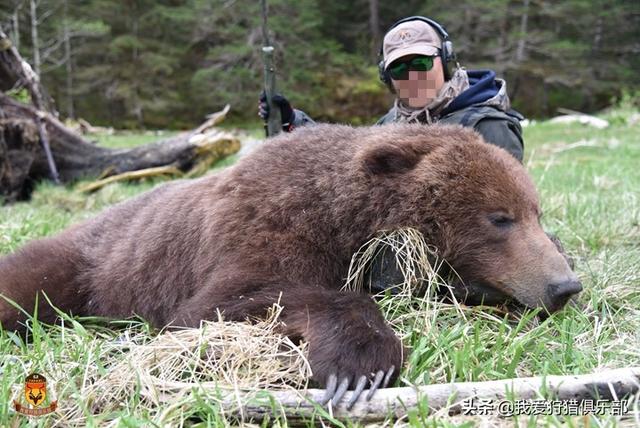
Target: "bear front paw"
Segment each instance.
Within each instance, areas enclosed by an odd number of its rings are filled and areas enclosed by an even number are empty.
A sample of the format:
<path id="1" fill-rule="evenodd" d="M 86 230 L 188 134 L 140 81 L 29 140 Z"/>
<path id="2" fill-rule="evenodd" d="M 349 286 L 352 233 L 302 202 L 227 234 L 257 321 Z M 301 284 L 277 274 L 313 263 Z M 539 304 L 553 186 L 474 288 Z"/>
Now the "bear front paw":
<path id="1" fill-rule="evenodd" d="M 330 399 L 334 405 L 338 404 L 348 388 L 354 390 L 346 408 L 352 406 L 368 385 L 369 390 L 366 396 L 367 401 L 371 398 L 377 389 L 386 387 L 395 381 L 402 367 L 404 350 L 401 342 L 386 322 L 371 299 L 367 298 L 367 304 L 355 306 L 346 311 L 329 310 L 309 329 L 307 336 L 309 343 L 309 360 L 313 374 L 313 379 L 327 390 L 321 404 L 326 404 Z"/>

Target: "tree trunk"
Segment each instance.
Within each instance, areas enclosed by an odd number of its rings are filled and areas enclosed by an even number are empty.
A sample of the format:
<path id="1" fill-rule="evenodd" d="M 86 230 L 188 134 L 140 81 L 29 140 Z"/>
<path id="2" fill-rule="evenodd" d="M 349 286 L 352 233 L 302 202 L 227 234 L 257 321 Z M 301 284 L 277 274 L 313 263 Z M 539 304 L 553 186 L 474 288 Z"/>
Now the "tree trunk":
<path id="1" fill-rule="evenodd" d="M 371 38 L 371 55 L 375 62 L 379 61 L 379 50 L 382 42 L 381 37 L 379 18 L 379 4 L 378 0 L 369 0 L 369 23 Z"/>
<path id="2" fill-rule="evenodd" d="M 33 65 L 34 71 L 39 77 L 40 73 L 40 56 L 39 43 L 38 28 L 37 7 L 36 0 L 30 0 L 31 33 L 33 52 Z"/>
<path id="3" fill-rule="evenodd" d="M 73 94 L 73 67 L 71 49 L 71 35 L 69 27 L 68 0 L 64 0 L 64 47 L 65 55 L 66 79 L 67 114 L 67 118 L 75 119 L 75 114 Z"/>
<path id="4" fill-rule="evenodd" d="M 211 123 L 192 132 L 183 133 L 171 138 L 131 149 L 115 150 L 99 147 L 87 141 L 67 128 L 51 114 L 45 113 L 0 93 L 0 177 L 0 194 L 7 202 L 28 198 L 35 182 L 50 177 L 46 156 L 40 142 L 37 121 L 40 120 L 50 140 L 50 148 L 59 172 L 60 180 L 66 184 L 81 178 L 110 176 L 127 172 L 162 166 L 171 166 L 180 171 L 187 172 L 201 162 L 211 163 L 221 158 L 237 152 L 241 146 L 239 140 L 231 135 L 209 130 Z M 227 109 L 216 120 L 225 116 Z"/>
<path id="5" fill-rule="evenodd" d="M 19 17 L 18 13 L 21 6 L 17 6 L 14 10 L 13 14 L 12 15 L 12 23 L 13 39 L 17 50 L 18 48 L 19 50 L 20 43 L 19 22 Z"/>
<path id="6" fill-rule="evenodd" d="M 526 40 L 527 40 L 529 10 L 530 0 L 524 0 L 523 5 L 523 9 L 522 14 L 520 18 L 520 33 L 518 41 L 517 46 L 515 61 L 518 66 L 524 61 L 525 57 Z"/>

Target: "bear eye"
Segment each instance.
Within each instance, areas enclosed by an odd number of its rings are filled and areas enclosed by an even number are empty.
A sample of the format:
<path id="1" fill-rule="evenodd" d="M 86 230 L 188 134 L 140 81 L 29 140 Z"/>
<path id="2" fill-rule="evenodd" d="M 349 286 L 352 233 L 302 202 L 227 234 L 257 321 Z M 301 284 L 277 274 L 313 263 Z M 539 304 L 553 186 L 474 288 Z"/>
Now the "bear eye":
<path id="1" fill-rule="evenodd" d="M 514 222 L 513 217 L 503 213 L 493 213 L 488 216 L 489 221 L 495 226 L 499 228 L 506 228 L 511 226 Z"/>

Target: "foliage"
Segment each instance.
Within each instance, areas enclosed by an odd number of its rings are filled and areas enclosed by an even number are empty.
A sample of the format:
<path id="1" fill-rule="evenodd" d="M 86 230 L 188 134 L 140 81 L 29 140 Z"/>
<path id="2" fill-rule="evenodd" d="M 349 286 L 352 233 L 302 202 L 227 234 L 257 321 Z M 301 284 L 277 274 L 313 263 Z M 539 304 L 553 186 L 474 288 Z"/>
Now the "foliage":
<path id="1" fill-rule="evenodd" d="M 573 0 L 558 2 L 547 0 L 466 0 L 450 3 L 411 0 L 399 3 L 359 0 L 344 2 L 333 0 L 269 0 L 270 39 L 276 50 L 277 85 L 295 105 L 321 121 L 372 123 L 389 108 L 391 98 L 375 74 L 376 56 L 384 30 L 398 18 L 416 14 L 427 15 L 447 25 L 462 65 L 471 68 L 492 68 L 506 78 L 514 106 L 526 115 L 541 117 L 555 115 L 558 106 L 591 113 L 609 105 L 612 96 L 620 96 L 622 88 L 638 90 L 640 19 L 636 1 Z M 0 23 L 9 35 L 18 38 L 20 51 L 27 60 L 33 57 L 29 4 L 33 1 L 38 4 L 40 49 L 43 57 L 42 79 L 64 115 L 78 114 L 93 123 L 118 127 L 185 128 L 200 122 L 204 116 L 230 102 L 233 121 L 256 121 L 256 104 L 263 80 L 260 2 L 253 0 L 62 0 L 11 0 L 0 4 Z M 64 34 L 70 35 L 70 59 L 64 57 Z M 371 11 L 377 7 L 379 20 L 375 28 L 371 22 Z"/>
<path id="2" fill-rule="evenodd" d="M 24 88 L 19 88 L 21 89 L 13 89 L 8 92 L 7 91 L 7 95 L 17 100 L 18 101 L 25 103 L 30 103 L 31 101 L 31 97 L 28 91 Z"/>

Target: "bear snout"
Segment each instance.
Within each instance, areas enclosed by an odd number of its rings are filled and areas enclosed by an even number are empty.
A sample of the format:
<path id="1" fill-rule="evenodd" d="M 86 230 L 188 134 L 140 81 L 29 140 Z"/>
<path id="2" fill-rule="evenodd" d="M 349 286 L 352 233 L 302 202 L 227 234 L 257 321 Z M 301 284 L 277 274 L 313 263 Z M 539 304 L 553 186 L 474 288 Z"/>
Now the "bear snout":
<path id="1" fill-rule="evenodd" d="M 546 289 L 549 300 L 554 308 L 562 308 L 571 297 L 581 292 L 583 289 L 581 282 L 576 279 L 569 279 L 571 280 L 548 284 Z"/>

